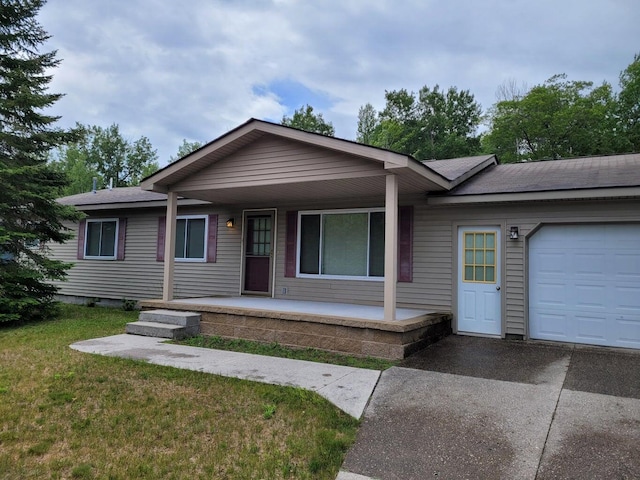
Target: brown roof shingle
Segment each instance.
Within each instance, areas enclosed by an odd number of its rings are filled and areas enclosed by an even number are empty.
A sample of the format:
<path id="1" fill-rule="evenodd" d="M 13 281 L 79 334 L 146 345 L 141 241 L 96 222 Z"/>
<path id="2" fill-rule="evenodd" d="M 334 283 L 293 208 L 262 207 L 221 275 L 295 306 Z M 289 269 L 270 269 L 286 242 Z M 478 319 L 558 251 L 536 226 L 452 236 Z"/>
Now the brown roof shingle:
<path id="1" fill-rule="evenodd" d="M 640 186 L 640 153 L 622 155 L 580 158 L 560 160 L 497 165 L 491 166 L 451 191 L 446 195 L 473 195 L 545 191 L 587 189 L 614 187 L 629 187 Z"/>

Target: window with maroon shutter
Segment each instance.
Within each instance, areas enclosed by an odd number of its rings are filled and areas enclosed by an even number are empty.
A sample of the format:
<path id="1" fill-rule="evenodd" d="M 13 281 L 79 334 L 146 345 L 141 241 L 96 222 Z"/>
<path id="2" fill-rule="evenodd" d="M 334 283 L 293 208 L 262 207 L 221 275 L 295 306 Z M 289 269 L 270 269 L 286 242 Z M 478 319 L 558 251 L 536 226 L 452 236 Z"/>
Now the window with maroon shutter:
<path id="1" fill-rule="evenodd" d="M 176 237 L 175 258 L 177 261 L 194 262 L 216 262 L 217 258 L 217 238 L 218 214 L 206 215 L 198 215 L 180 216 L 176 217 Z M 158 218 L 158 230 L 156 252 L 156 260 L 162 262 L 164 258 L 166 227 L 166 216 L 162 216 Z"/>
<path id="2" fill-rule="evenodd" d="M 78 258 L 98 260 L 120 260 L 124 259 L 124 246 L 126 234 L 126 219 L 112 218 L 107 219 L 86 219 L 80 222 L 79 228 L 78 245 Z"/>

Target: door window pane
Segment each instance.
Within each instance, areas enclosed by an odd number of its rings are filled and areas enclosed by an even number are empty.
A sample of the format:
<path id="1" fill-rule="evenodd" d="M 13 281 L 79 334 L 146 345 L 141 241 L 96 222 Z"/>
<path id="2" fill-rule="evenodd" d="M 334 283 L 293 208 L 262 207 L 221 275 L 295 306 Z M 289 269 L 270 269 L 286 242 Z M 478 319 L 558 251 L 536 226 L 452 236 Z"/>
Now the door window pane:
<path id="1" fill-rule="evenodd" d="M 463 280 L 467 282 L 476 282 L 495 283 L 496 254 L 495 237 L 495 233 L 491 232 L 464 232 L 464 249 Z"/>

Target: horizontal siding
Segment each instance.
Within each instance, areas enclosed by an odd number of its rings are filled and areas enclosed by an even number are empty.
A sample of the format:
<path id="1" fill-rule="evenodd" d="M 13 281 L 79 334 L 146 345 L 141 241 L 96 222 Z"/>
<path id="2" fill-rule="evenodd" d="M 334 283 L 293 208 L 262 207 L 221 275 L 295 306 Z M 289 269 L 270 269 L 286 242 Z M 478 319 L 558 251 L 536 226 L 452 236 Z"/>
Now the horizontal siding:
<path id="1" fill-rule="evenodd" d="M 62 245 L 51 245 L 51 256 L 74 264 L 68 273 L 67 282 L 56 282 L 61 294 L 67 295 L 116 299 L 140 299 L 159 298 L 162 294 L 163 262 L 156 262 L 156 250 L 158 218 L 166 212 L 160 209 L 144 214 L 133 214 L 126 216 L 127 222 L 125 257 L 123 261 L 76 260 L 77 240 L 72 240 Z M 199 296 L 222 295 L 234 295 L 238 293 L 240 270 L 240 228 L 228 229 L 225 224 L 228 217 L 241 218 L 241 212 L 202 210 L 204 209 L 179 209 L 179 214 L 198 214 L 219 213 L 218 222 L 217 263 L 191 263 L 175 262 L 175 298 Z M 77 225 L 70 225 L 71 228 L 77 232 Z M 125 216 L 121 211 L 118 216 Z"/>
<path id="2" fill-rule="evenodd" d="M 197 174 L 175 185 L 175 189 L 180 191 L 240 187 L 251 187 L 284 183 L 335 179 L 340 178 L 357 178 L 373 175 L 381 175 L 385 174 L 383 165 L 367 160 L 275 137 L 263 138 L 204 169 Z"/>
<path id="3" fill-rule="evenodd" d="M 527 281 L 526 276 L 526 238 L 538 224 L 553 222 L 560 223 L 584 222 L 627 221 L 640 222 L 640 201 L 621 201 L 603 202 L 553 202 L 522 204 L 450 207 L 435 207 L 417 204 L 414 210 L 414 245 L 413 283 L 398 283 L 398 306 L 445 310 L 455 312 L 455 290 L 457 282 L 454 266 L 457 262 L 454 242 L 457 236 L 456 227 L 469 224 L 502 226 L 503 264 L 503 284 L 505 324 L 505 332 L 509 334 L 527 335 L 526 316 Z M 382 304 L 383 286 L 381 282 L 288 278 L 284 278 L 284 253 L 277 258 L 276 295 L 282 298 L 372 304 Z M 278 252 L 284 252 L 285 225 L 284 210 L 280 211 Z M 512 225 L 519 226 L 520 240 L 512 241 L 506 238 L 508 228 Z M 365 205 L 342 202 L 341 206 L 346 209 Z M 282 295 L 282 287 L 287 287 L 288 295 Z M 338 208 L 334 203 L 331 208 Z"/>
<path id="4" fill-rule="evenodd" d="M 400 306 L 455 311 L 457 280 L 454 267 L 457 263 L 455 247 L 457 225 L 499 225 L 503 227 L 503 290 L 506 333 L 526 335 L 527 301 L 526 243 L 536 227 L 544 223 L 640 222 L 640 202 L 628 200 L 593 202 L 546 202 L 521 204 L 474 206 L 429 206 L 422 200 L 416 200 L 414 211 L 414 243 L 413 283 L 398 283 L 398 302 Z M 62 294 L 106 298 L 159 298 L 162 292 L 162 263 L 155 261 L 157 226 L 157 217 L 164 214 L 162 209 L 128 215 L 125 261 L 76 260 L 76 241 L 51 246 L 53 257 L 74 263 L 67 282 L 58 282 Z M 360 199 L 351 201 L 311 202 L 294 206 L 264 205 L 278 209 L 277 251 L 274 292 L 277 298 L 382 305 L 383 282 L 365 281 L 289 278 L 284 276 L 286 211 L 291 210 L 378 207 L 384 206 L 383 200 Z M 219 213 L 217 263 L 176 263 L 176 297 L 238 294 L 240 282 L 241 240 L 241 209 L 215 210 L 193 207 L 180 210 L 179 214 L 198 213 Z M 506 230 L 512 225 L 519 226 L 520 239 L 516 241 L 507 240 Z M 236 227 L 229 229 L 223 224 L 229 216 L 236 218 Z M 121 212 L 105 212 L 105 217 L 124 216 Z M 286 286 L 287 294 L 281 293 Z"/>

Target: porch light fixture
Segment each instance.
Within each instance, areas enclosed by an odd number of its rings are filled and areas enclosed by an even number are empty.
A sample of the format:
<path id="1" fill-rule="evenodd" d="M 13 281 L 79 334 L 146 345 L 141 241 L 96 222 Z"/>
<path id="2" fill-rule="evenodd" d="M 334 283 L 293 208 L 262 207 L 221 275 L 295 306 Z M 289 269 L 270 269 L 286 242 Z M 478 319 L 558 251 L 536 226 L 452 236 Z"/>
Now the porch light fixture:
<path id="1" fill-rule="evenodd" d="M 232 228 L 234 225 L 234 218 L 230 218 L 226 221 L 226 225 L 228 228 Z"/>
<path id="2" fill-rule="evenodd" d="M 509 234 L 509 238 L 512 240 L 517 240 L 519 237 L 519 230 L 517 226 L 511 226 L 510 229 Z"/>

